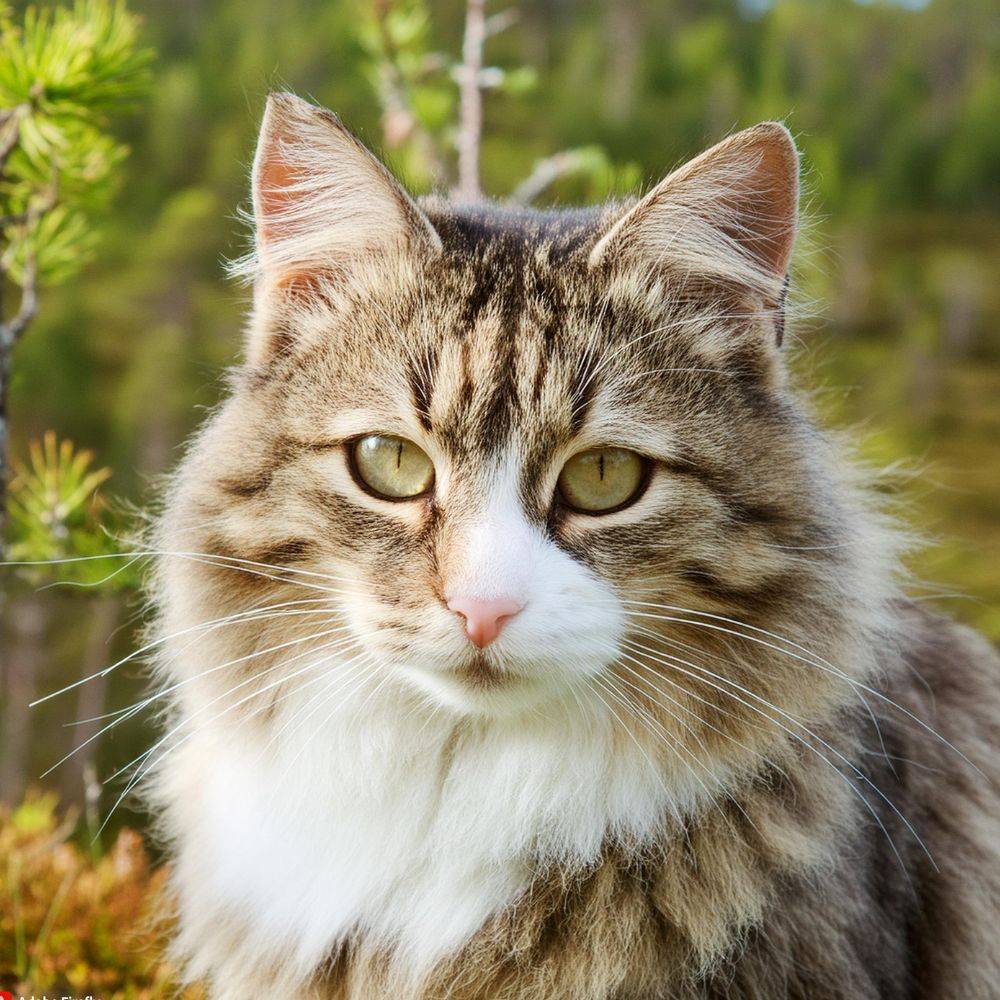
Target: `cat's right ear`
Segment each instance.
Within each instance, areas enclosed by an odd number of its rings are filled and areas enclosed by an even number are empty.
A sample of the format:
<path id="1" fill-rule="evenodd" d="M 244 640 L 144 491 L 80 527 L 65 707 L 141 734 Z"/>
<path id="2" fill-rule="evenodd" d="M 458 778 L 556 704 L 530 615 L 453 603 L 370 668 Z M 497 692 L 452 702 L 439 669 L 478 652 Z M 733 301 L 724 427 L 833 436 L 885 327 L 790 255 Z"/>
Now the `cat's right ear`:
<path id="1" fill-rule="evenodd" d="M 334 280 L 366 262 L 394 251 L 407 250 L 432 255 L 440 252 L 441 242 L 431 223 L 391 174 L 333 114 L 286 92 L 269 95 L 260 131 L 252 172 L 255 245 L 253 254 L 234 268 L 236 274 L 253 279 L 258 297 L 277 291 L 308 292 L 326 280 Z"/>

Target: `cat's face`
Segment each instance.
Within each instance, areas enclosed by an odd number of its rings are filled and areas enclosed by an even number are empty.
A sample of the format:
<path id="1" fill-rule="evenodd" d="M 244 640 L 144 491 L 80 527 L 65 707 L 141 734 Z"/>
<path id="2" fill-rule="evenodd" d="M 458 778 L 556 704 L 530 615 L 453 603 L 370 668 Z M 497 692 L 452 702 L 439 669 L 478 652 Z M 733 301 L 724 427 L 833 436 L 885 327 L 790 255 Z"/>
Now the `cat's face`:
<path id="1" fill-rule="evenodd" d="M 286 566 L 323 595 L 326 577 L 337 617 L 384 676 L 461 712 L 502 714 L 577 695 L 609 670 L 641 655 L 635 644 L 686 608 L 759 621 L 782 614 L 811 584 L 794 550 L 825 543 L 829 512 L 819 509 L 805 427 L 786 400 L 778 351 L 781 294 L 795 214 L 795 159 L 787 134 L 775 127 L 744 134 L 671 177 L 637 206 L 555 217 L 464 211 L 434 201 L 419 210 L 330 116 L 288 98 L 271 104 L 255 169 L 258 240 L 256 305 L 248 366 L 232 398 L 202 443 L 200 482 L 190 520 L 198 523 L 198 547 L 267 567 Z M 244 586 L 274 587 L 271 577 Z"/>

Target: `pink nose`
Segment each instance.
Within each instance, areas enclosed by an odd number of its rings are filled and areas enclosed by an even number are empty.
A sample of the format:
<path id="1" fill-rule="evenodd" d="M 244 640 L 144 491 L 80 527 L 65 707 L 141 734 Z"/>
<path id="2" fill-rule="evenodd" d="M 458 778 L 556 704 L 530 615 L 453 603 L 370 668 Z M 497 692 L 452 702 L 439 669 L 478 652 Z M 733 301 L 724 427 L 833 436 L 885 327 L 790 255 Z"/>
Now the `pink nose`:
<path id="1" fill-rule="evenodd" d="M 481 649 L 484 648 L 496 639 L 505 623 L 523 608 L 523 603 L 509 598 L 483 599 L 467 598 L 459 596 L 448 600 L 448 608 L 464 619 L 466 632 L 470 640 Z"/>

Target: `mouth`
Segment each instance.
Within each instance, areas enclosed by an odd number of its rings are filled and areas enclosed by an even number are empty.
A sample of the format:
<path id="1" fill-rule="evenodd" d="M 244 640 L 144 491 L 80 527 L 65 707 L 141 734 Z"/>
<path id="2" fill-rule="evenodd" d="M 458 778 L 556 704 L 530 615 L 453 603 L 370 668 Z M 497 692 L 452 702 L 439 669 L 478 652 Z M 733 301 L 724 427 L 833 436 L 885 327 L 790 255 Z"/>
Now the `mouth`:
<path id="1" fill-rule="evenodd" d="M 421 690 L 447 705 L 464 713 L 495 715 L 507 715 L 521 711 L 544 699 L 549 685 L 530 675 L 511 668 L 495 655 L 488 655 L 478 651 L 469 653 L 458 660 L 432 667 L 413 664 L 403 667 L 403 674 Z"/>
<path id="2" fill-rule="evenodd" d="M 525 683 L 526 678 L 498 664 L 484 653 L 477 651 L 453 669 L 453 673 L 471 687 L 483 690 L 490 690 Z"/>

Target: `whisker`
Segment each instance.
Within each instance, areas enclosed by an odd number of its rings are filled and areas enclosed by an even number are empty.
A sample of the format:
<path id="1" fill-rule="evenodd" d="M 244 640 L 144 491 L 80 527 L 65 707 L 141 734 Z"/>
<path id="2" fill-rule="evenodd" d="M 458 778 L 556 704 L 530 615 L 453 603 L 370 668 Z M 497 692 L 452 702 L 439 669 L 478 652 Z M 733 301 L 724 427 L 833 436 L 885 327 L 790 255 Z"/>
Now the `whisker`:
<path id="1" fill-rule="evenodd" d="M 121 666 L 149 652 L 157 647 L 184 635 L 218 626 L 229 624 L 237 624 L 254 621 L 261 612 L 313 602 L 328 604 L 329 598 L 310 599 L 291 601 L 269 606 L 263 609 L 239 612 L 216 619 L 198 623 L 165 636 L 161 636 L 149 642 L 110 665 L 90 675 L 32 701 L 28 706 L 31 708 L 70 691 L 92 680 L 108 675 Z"/>
<path id="2" fill-rule="evenodd" d="M 679 821 L 680 819 L 674 799 L 666 788 L 659 770 L 655 765 L 632 731 L 610 705 L 601 695 L 600 691 L 594 685 L 593 692 L 635 745 L 647 763 L 655 779 L 660 786 L 675 818 Z M 590 675 L 589 679 L 592 685 L 600 684 L 603 679 L 600 675 Z"/>
<path id="3" fill-rule="evenodd" d="M 647 617 L 686 624 L 721 632 L 759 644 L 797 660 L 825 670 L 870 694 L 904 714 L 960 757 L 981 776 L 986 777 L 983 773 L 967 756 L 944 737 L 913 713 L 870 685 L 851 677 L 818 655 L 786 638 L 759 628 L 711 613 L 694 611 L 669 605 L 656 605 L 649 602 L 622 601 L 622 603 L 659 607 L 688 614 L 694 614 L 743 626 L 784 642 L 817 658 L 811 660 L 767 641 L 708 622 L 693 621 L 672 616 L 625 610 L 625 614 L 630 616 Z"/>
<path id="4" fill-rule="evenodd" d="M 60 586 L 82 588 L 95 588 L 104 586 L 129 569 L 144 557 L 136 555 L 123 565 L 98 580 L 89 582 L 83 581 L 54 581 L 37 589 L 43 591 Z M 54 560 L 51 562 L 67 562 L 72 560 Z M 0 566 L 7 565 L 19 565 L 15 563 L 4 564 L 0 561 Z M 88 557 L 92 559 L 101 557 Z"/>
<path id="5" fill-rule="evenodd" d="M 0 567 L 6 566 L 15 567 L 50 566 L 113 559 L 137 560 L 159 557 L 171 557 L 203 560 L 207 559 L 234 564 L 234 570 L 243 565 L 275 570 L 287 574 L 308 576 L 334 583 L 349 583 L 357 586 L 357 580 L 347 577 L 340 577 L 299 568 L 274 564 L 215 553 L 205 553 L 192 551 L 147 549 L 118 553 L 104 553 L 88 556 L 80 556 L 46 560 L 18 560 L 0 561 Z"/>
<path id="6" fill-rule="evenodd" d="M 228 698 L 235 692 L 257 681 L 265 674 L 322 650 L 349 644 L 353 640 L 349 639 L 334 640 L 303 652 L 239 682 L 211 700 L 191 714 L 187 716 L 141 755 L 114 771 L 104 782 L 106 784 L 114 780 L 139 761 L 150 755 L 178 732 L 190 725 L 192 721 L 214 705 Z M 247 702 L 311 670 L 329 663 L 333 654 L 328 654 L 287 675 L 279 678 L 241 698 L 211 718 L 208 724 L 216 721 Z M 202 730 L 205 726 L 199 726 L 186 737 Z"/>
<path id="7" fill-rule="evenodd" d="M 695 720 L 742 749 L 760 758 L 763 762 L 783 776 L 788 779 L 787 773 L 775 762 L 709 722 L 693 710 L 670 696 L 650 680 L 641 676 L 624 663 L 620 663 L 621 666 L 643 683 L 647 685 L 680 709 L 693 716 Z M 734 714 L 718 706 L 667 677 L 655 673 L 652 667 L 626 652 L 621 655 L 655 676 L 674 687 L 687 696 L 695 699 L 728 716 L 736 718 Z"/>
<path id="8" fill-rule="evenodd" d="M 878 740 L 883 749 L 883 754 L 893 774 L 898 777 L 896 770 L 888 756 L 881 726 L 875 713 L 863 692 L 858 687 L 854 680 L 845 674 L 842 676 L 838 671 L 835 675 L 850 685 L 853 693 L 858 699 L 872 722 Z M 689 652 L 704 653 L 695 647 L 676 641 L 672 641 L 650 629 L 639 627 L 637 630 L 656 640 L 665 644 L 684 649 Z M 808 664 L 819 668 L 820 664 Z M 724 662 L 723 658 L 713 657 Z"/>
<path id="9" fill-rule="evenodd" d="M 709 801 L 735 834 L 736 830 L 731 819 L 720 806 L 718 799 L 699 778 L 690 764 L 680 756 L 680 751 L 687 753 L 697 765 L 703 769 L 718 786 L 724 797 L 730 800 L 756 830 L 756 826 L 743 808 L 727 790 L 720 779 L 689 747 L 685 746 L 682 740 L 671 734 L 652 716 L 637 705 L 631 713 L 655 735 L 658 731 L 662 738 L 671 740 L 668 747 L 685 767 L 705 793 Z M 660 706 L 669 715 L 685 728 L 706 752 L 704 744 L 688 726 L 670 711 Z M 645 693 L 635 685 L 620 677 L 618 679 L 641 694 Z M 623 693 L 623 700 L 629 704 Z M 651 724 L 656 730 L 650 729 Z"/>
<path id="10" fill-rule="evenodd" d="M 186 718 L 141 755 L 118 769 L 102 783 L 108 784 L 124 773 L 128 768 L 136 766 L 136 772 L 118 798 L 97 832 L 98 836 L 110 820 L 114 812 L 134 787 L 168 756 L 206 727 L 247 702 L 288 681 L 309 671 L 325 665 L 330 662 L 331 656 L 326 656 L 294 672 L 290 675 L 282 677 L 243 697 L 185 736 L 157 758 L 153 759 L 144 767 L 142 762 L 148 758 L 170 738 L 208 708 L 230 695 L 239 688 L 257 679 L 257 677 L 247 679 L 211 701 Z"/>
<path id="11" fill-rule="evenodd" d="M 374 672 L 377 665 L 368 653 L 361 656 L 367 657 L 368 662 L 363 664 L 361 675 L 355 678 L 355 682 L 329 713 L 322 719 L 320 723 L 300 745 L 294 756 L 286 765 L 283 771 L 282 777 L 278 782 L 278 787 L 282 784 L 296 762 L 303 754 L 319 732 L 325 728 L 333 717 L 349 699 L 356 692 L 365 684 Z M 301 726 L 322 707 L 328 704 L 333 697 L 344 689 L 339 687 L 338 690 L 326 696 L 300 723 Z M 389 679 L 388 673 L 369 694 L 365 701 L 359 709 L 364 707 L 373 695 L 385 685 Z"/>
<path id="12" fill-rule="evenodd" d="M 165 689 L 141 700 L 126 710 L 118 710 L 119 717 L 81 743 L 39 776 L 44 778 L 77 753 L 123 722 L 136 715 L 153 702 L 180 688 L 209 674 L 265 654 L 346 630 L 347 626 L 342 626 L 319 632 L 294 640 L 287 641 L 268 649 L 258 651 L 210 668 L 177 682 Z M 255 677 L 247 679 L 243 683 L 248 683 L 278 667 L 316 651 L 308 650 L 303 653 L 259 672 Z"/>
<path id="13" fill-rule="evenodd" d="M 766 718 L 818 756 L 846 780 L 846 776 L 834 764 L 807 741 L 775 719 L 728 690 L 699 675 L 703 674 L 729 685 L 764 705 L 770 710 L 787 719 L 839 759 L 881 798 L 905 825 L 936 870 L 937 866 L 930 852 L 909 821 L 886 795 L 854 764 L 843 754 L 794 717 L 760 696 L 731 680 L 700 666 L 667 654 L 658 654 L 647 647 L 644 651 L 666 667 L 676 670 L 730 697 Z M 908 880 L 909 875 L 895 844 L 875 810 L 864 796 L 858 791 L 859 796 L 887 838 Z M 696 670 L 698 675 L 685 670 L 677 664 L 683 664 Z M 850 787 L 856 787 L 849 780 Z"/>
<path id="14" fill-rule="evenodd" d="M 328 679 L 329 683 L 323 688 L 318 697 L 324 700 L 336 692 L 345 688 L 347 680 L 353 676 L 357 677 L 358 672 L 362 667 L 366 666 L 365 657 L 359 653 L 340 665 L 338 670 L 330 675 Z M 297 723 L 300 725 L 313 715 L 312 711 L 300 718 L 306 710 L 314 705 L 315 699 L 311 699 L 304 707 L 297 712 L 282 726 L 272 734 L 261 750 L 261 756 L 275 744 L 290 726 Z M 300 684 L 294 693 L 301 691 L 305 685 Z M 361 654 L 365 651 L 359 647 Z"/>

